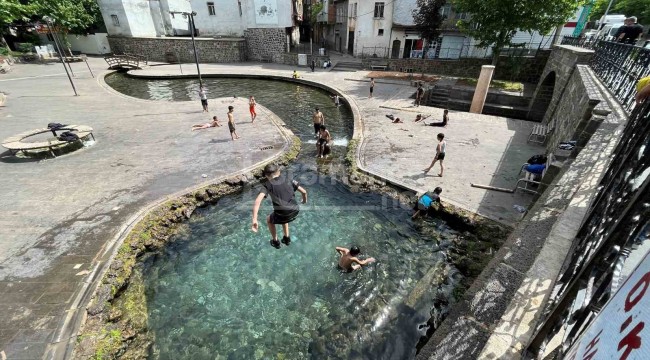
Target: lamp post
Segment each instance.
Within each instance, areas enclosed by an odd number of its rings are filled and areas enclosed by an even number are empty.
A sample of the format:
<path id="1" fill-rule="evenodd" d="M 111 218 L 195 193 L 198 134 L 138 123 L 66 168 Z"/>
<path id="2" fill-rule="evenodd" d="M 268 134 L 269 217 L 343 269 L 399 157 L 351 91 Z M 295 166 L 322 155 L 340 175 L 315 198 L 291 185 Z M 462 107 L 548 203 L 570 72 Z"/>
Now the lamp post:
<path id="1" fill-rule="evenodd" d="M 77 96 L 78 96 L 75 85 L 74 84 L 64 60 L 63 59 L 62 55 L 61 50 L 57 41 L 56 40 L 52 31 L 52 25 L 51 18 L 46 16 L 47 17 L 43 17 L 43 18 L 46 22 L 48 26 L 48 31 L 54 40 L 55 44 L 57 48 L 57 52 L 66 72 L 67 77 L 68 77 L 72 87 L 76 97 Z"/>
<path id="2" fill-rule="evenodd" d="M 194 17 L 197 13 L 193 11 L 191 12 L 186 12 L 170 11 L 170 14 L 174 15 L 175 14 L 182 14 L 184 18 L 189 18 L 191 30 L 191 35 L 192 43 L 197 70 L 200 87 L 202 87 L 202 81 L 199 64 L 198 55 L 196 49 L 194 34 L 195 30 Z"/>

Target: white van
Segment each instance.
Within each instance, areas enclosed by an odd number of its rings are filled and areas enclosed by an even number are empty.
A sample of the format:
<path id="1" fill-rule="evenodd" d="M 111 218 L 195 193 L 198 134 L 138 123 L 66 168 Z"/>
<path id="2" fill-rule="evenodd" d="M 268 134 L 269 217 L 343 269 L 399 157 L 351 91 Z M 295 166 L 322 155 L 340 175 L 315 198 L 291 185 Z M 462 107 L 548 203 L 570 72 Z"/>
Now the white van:
<path id="1" fill-rule="evenodd" d="M 608 41 L 615 41 L 616 34 L 621 26 L 625 26 L 624 25 L 623 21 L 619 23 L 613 23 L 607 24 L 596 34 L 595 39 L 598 39 Z"/>

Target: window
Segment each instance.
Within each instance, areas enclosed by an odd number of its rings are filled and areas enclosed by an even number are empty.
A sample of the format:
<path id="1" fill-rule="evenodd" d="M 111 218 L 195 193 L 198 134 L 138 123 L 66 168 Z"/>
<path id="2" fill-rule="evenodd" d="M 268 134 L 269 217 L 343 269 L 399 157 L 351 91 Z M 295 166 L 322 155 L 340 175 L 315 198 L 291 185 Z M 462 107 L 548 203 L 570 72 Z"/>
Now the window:
<path id="1" fill-rule="evenodd" d="M 440 10 L 440 13 L 443 18 L 444 19 L 449 18 L 449 16 L 451 13 L 451 5 L 447 4 L 448 5 L 444 5 Z"/>
<path id="2" fill-rule="evenodd" d="M 456 13 L 455 18 L 461 20 L 467 20 L 469 17 L 468 13 L 464 12 L 462 13 Z"/>
<path id="3" fill-rule="evenodd" d="M 238 4 L 240 17 L 242 17 L 242 7 L 241 0 L 238 0 Z"/>
<path id="4" fill-rule="evenodd" d="M 378 36 L 383 36 L 384 34 L 384 29 L 378 29 Z"/>
<path id="5" fill-rule="evenodd" d="M 374 18 L 383 18 L 384 16 L 384 2 L 377 2 L 375 3 L 374 12 Z"/>
<path id="6" fill-rule="evenodd" d="M 114 26 L 120 26 L 119 20 L 117 15 L 111 15 L 112 22 Z"/>
<path id="7" fill-rule="evenodd" d="M 210 16 L 212 16 L 216 15 L 215 7 L 214 2 L 207 2 L 208 12 Z"/>
<path id="8" fill-rule="evenodd" d="M 351 5 L 351 11 L 350 9 L 351 15 L 351 17 L 356 18 L 357 16 L 357 3 L 355 3 Z"/>

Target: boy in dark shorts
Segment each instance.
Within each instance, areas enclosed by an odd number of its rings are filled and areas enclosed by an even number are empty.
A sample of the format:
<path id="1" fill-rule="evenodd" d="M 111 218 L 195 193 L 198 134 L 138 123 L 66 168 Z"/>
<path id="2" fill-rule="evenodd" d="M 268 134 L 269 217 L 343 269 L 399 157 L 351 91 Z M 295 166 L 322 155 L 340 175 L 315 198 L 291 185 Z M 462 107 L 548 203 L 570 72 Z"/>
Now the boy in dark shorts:
<path id="1" fill-rule="evenodd" d="M 441 187 L 436 187 L 433 192 L 427 192 L 420 197 L 417 202 L 414 208 L 415 212 L 412 217 L 412 220 L 416 218 L 422 213 L 426 214 L 429 210 L 434 202 L 438 203 L 440 207 L 444 209 L 444 206 L 441 201 L 440 196 L 442 189 Z"/>
<path id="2" fill-rule="evenodd" d="M 375 261 L 375 259 L 371 257 L 367 259 L 363 260 L 358 259 L 357 257 L 361 252 L 357 246 L 353 246 L 349 249 L 341 247 L 336 247 L 336 250 L 340 256 L 338 267 L 341 270 L 347 272 L 351 272 L 359 269 L 363 266 Z"/>
<path id="3" fill-rule="evenodd" d="M 297 218 L 299 211 L 299 206 L 295 199 L 295 191 L 302 193 L 302 202 L 304 205 L 307 201 L 307 191 L 301 187 L 297 181 L 288 178 L 287 175 L 282 175 L 278 166 L 274 164 L 269 164 L 264 167 L 263 173 L 267 180 L 264 184 L 260 193 L 257 197 L 254 204 L 253 211 L 252 231 L 257 232 L 259 228 L 257 218 L 258 213 L 262 200 L 270 195 L 273 205 L 274 210 L 272 214 L 267 217 L 266 221 L 272 236 L 270 243 L 274 247 L 279 249 L 281 245 L 277 238 L 276 224 L 282 224 L 283 234 L 282 243 L 288 246 L 290 243 L 289 223 Z"/>
<path id="4" fill-rule="evenodd" d="M 229 105 L 228 110 L 229 110 L 227 114 L 228 118 L 228 125 L 231 136 L 231 138 L 233 141 L 237 139 L 239 139 L 239 135 L 236 132 L 235 124 L 234 120 L 234 116 L 233 111 L 234 113 L 234 107 Z"/>

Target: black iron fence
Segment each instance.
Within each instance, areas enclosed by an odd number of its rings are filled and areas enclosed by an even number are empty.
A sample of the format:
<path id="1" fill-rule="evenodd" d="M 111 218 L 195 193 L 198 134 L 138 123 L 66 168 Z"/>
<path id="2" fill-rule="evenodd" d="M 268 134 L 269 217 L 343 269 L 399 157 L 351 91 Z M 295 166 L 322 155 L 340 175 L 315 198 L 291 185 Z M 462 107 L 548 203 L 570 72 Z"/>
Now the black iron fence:
<path id="1" fill-rule="evenodd" d="M 609 89 L 614 94 L 621 104 L 629 113 L 634 106 L 634 98 L 636 91 L 636 83 L 642 78 L 650 75 L 650 49 L 637 46 L 599 40 L 591 42 L 583 38 L 567 37 L 563 37 L 561 44 L 585 47 L 593 49 L 595 52 L 590 65 L 596 74 L 600 79 Z"/>
<path id="2" fill-rule="evenodd" d="M 481 47 L 469 44 L 457 44 L 457 45 L 434 47 L 425 51 L 407 47 L 361 47 L 360 57 L 364 58 L 391 59 L 413 58 L 434 59 L 447 59 L 476 58 L 483 59 L 492 57 L 492 49 L 488 47 Z M 505 56 L 535 56 L 540 49 L 547 49 L 550 45 L 550 39 L 542 42 L 520 44 L 522 46 L 509 47 L 501 50 L 500 55 Z"/>
<path id="3" fill-rule="evenodd" d="M 565 262 L 562 272 L 557 281 L 543 319 L 525 353 L 525 358 L 541 358 L 549 341 L 563 330 L 562 344 L 555 352 L 555 358 L 563 358 L 567 351 L 597 315 L 603 306 L 617 290 L 625 276 L 622 272 L 626 259 L 643 257 L 634 252 L 647 252 L 638 246 L 649 239 L 650 231 L 650 178 L 647 174 L 650 157 L 650 99 L 634 109 L 609 166 L 599 185 L 599 191 L 591 206 L 587 217 L 574 240 L 572 251 Z M 630 58 L 629 49 L 601 44 L 599 50 L 608 52 L 607 56 L 614 56 L 614 49 L 624 49 L 623 55 L 629 55 L 623 62 L 636 62 L 639 57 Z M 614 61 L 596 59 L 595 63 Z"/>

